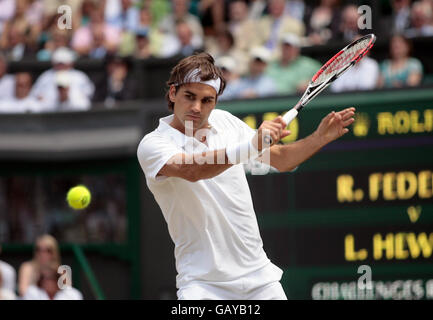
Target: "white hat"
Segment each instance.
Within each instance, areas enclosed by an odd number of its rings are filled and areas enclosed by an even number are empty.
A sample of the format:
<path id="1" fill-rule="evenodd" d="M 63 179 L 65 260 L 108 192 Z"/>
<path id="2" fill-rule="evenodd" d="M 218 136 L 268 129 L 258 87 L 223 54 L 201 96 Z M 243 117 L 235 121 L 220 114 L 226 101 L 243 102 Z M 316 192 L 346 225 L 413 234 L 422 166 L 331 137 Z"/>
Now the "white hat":
<path id="1" fill-rule="evenodd" d="M 61 71 L 57 71 L 55 77 L 55 81 L 57 86 L 66 88 L 70 86 L 71 80 L 70 72 L 68 71 L 63 70 Z"/>
<path id="2" fill-rule="evenodd" d="M 70 64 L 74 62 L 75 60 L 75 53 L 71 50 L 65 47 L 61 47 L 54 51 L 53 55 L 51 60 L 53 64 L 56 64 L 60 63 L 65 64 Z"/>
<path id="3" fill-rule="evenodd" d="M 216 60 L 215 65 L 220 68 L 223 68 L 231 72 L 232 72 L 235 70 L 236 66 L 236 62 L 234 58 L 230 56 L 222 56 Z"/>
<path id="4" fill-rule="evenodd" d="M 283 44 L 287 44 L 291 45 L 295 47 L 299 47 L 301 46 L 301 42 L 300 38 L 297 35 L 290 33 L 283 35 L 281 41 Z"/>
<path id="5" fill-rule="evenodd" d="M 271 57 L 271 53 L 267 48 L 263 47 L 255 47 L 251 49 L 250 53 L 250 57 L 254 59 L 259 59 L 266 63 L 270 61 Z"/>

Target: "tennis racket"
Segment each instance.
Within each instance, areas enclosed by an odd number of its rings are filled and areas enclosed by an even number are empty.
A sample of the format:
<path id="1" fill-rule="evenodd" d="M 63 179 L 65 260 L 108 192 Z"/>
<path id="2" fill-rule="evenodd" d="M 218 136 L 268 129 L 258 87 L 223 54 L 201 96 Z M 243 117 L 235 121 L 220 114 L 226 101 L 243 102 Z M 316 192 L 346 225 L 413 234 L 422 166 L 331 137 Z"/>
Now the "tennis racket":
<path id="1" fill-rule="evenodd" d="M 353 42 L 342 49 L 320 68 L 318 72 L 314 75 L 302 97 L 296 105 L 283 116 L 284 122 L 288 125 L 295 119 L 300 111 L 313 99 L 333 82 L 362 59 L 370 50 L 373 46 L 376 40 L 376 36 L 373 34 L 369 34 Z M 270 136 L 264 136 L 264 143 L 271 145 L 273 141 Z"/>

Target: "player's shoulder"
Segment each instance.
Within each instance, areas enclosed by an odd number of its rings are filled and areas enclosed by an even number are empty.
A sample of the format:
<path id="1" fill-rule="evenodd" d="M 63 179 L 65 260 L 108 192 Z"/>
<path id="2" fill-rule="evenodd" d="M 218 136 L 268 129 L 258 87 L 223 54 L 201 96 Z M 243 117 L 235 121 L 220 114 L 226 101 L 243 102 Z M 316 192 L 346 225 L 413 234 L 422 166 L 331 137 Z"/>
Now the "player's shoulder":
<path id="1" fill-rule="evenodd" d="M 219 121 L 239 121 L 239 117 L 238 119 L 236 116 L 225 110 L 219 109 L 215 109 L 211 112 L 210 116 L 210 120 Z"/>

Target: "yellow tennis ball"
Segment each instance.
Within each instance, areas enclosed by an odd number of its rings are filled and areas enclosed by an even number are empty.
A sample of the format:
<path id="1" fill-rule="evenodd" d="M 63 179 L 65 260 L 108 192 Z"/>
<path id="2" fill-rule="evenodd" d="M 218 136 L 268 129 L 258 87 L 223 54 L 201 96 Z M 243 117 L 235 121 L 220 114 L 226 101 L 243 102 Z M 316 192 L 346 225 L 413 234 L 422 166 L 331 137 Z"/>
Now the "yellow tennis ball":
<path id="1" fill-rule="evenodd" d="M 68 191 L 66 199 L 70 207 L 76 210 L 84 209 L 85 208 L 90 204 L 91 198 L 91 194 L 89 190 L 84 186 L 83 185 L 79 185 L 72 188 Z"/>

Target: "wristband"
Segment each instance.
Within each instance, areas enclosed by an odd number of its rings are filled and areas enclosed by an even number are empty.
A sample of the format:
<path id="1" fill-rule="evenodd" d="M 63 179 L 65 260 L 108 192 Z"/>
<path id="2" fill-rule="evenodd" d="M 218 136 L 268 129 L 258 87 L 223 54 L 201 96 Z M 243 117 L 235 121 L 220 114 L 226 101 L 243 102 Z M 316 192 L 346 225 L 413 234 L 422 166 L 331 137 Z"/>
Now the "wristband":
<path id="1" fill-rule="evenodd" d="M 247 140 L 249 141 L 244 141 L 236 145 L 227 147 L 226 150 L 226 154 L 230 164 L 235 164 L 246 163 L 257 158 L 262 152 L 257 150 L 252 144 L 252 140 Z"/>

